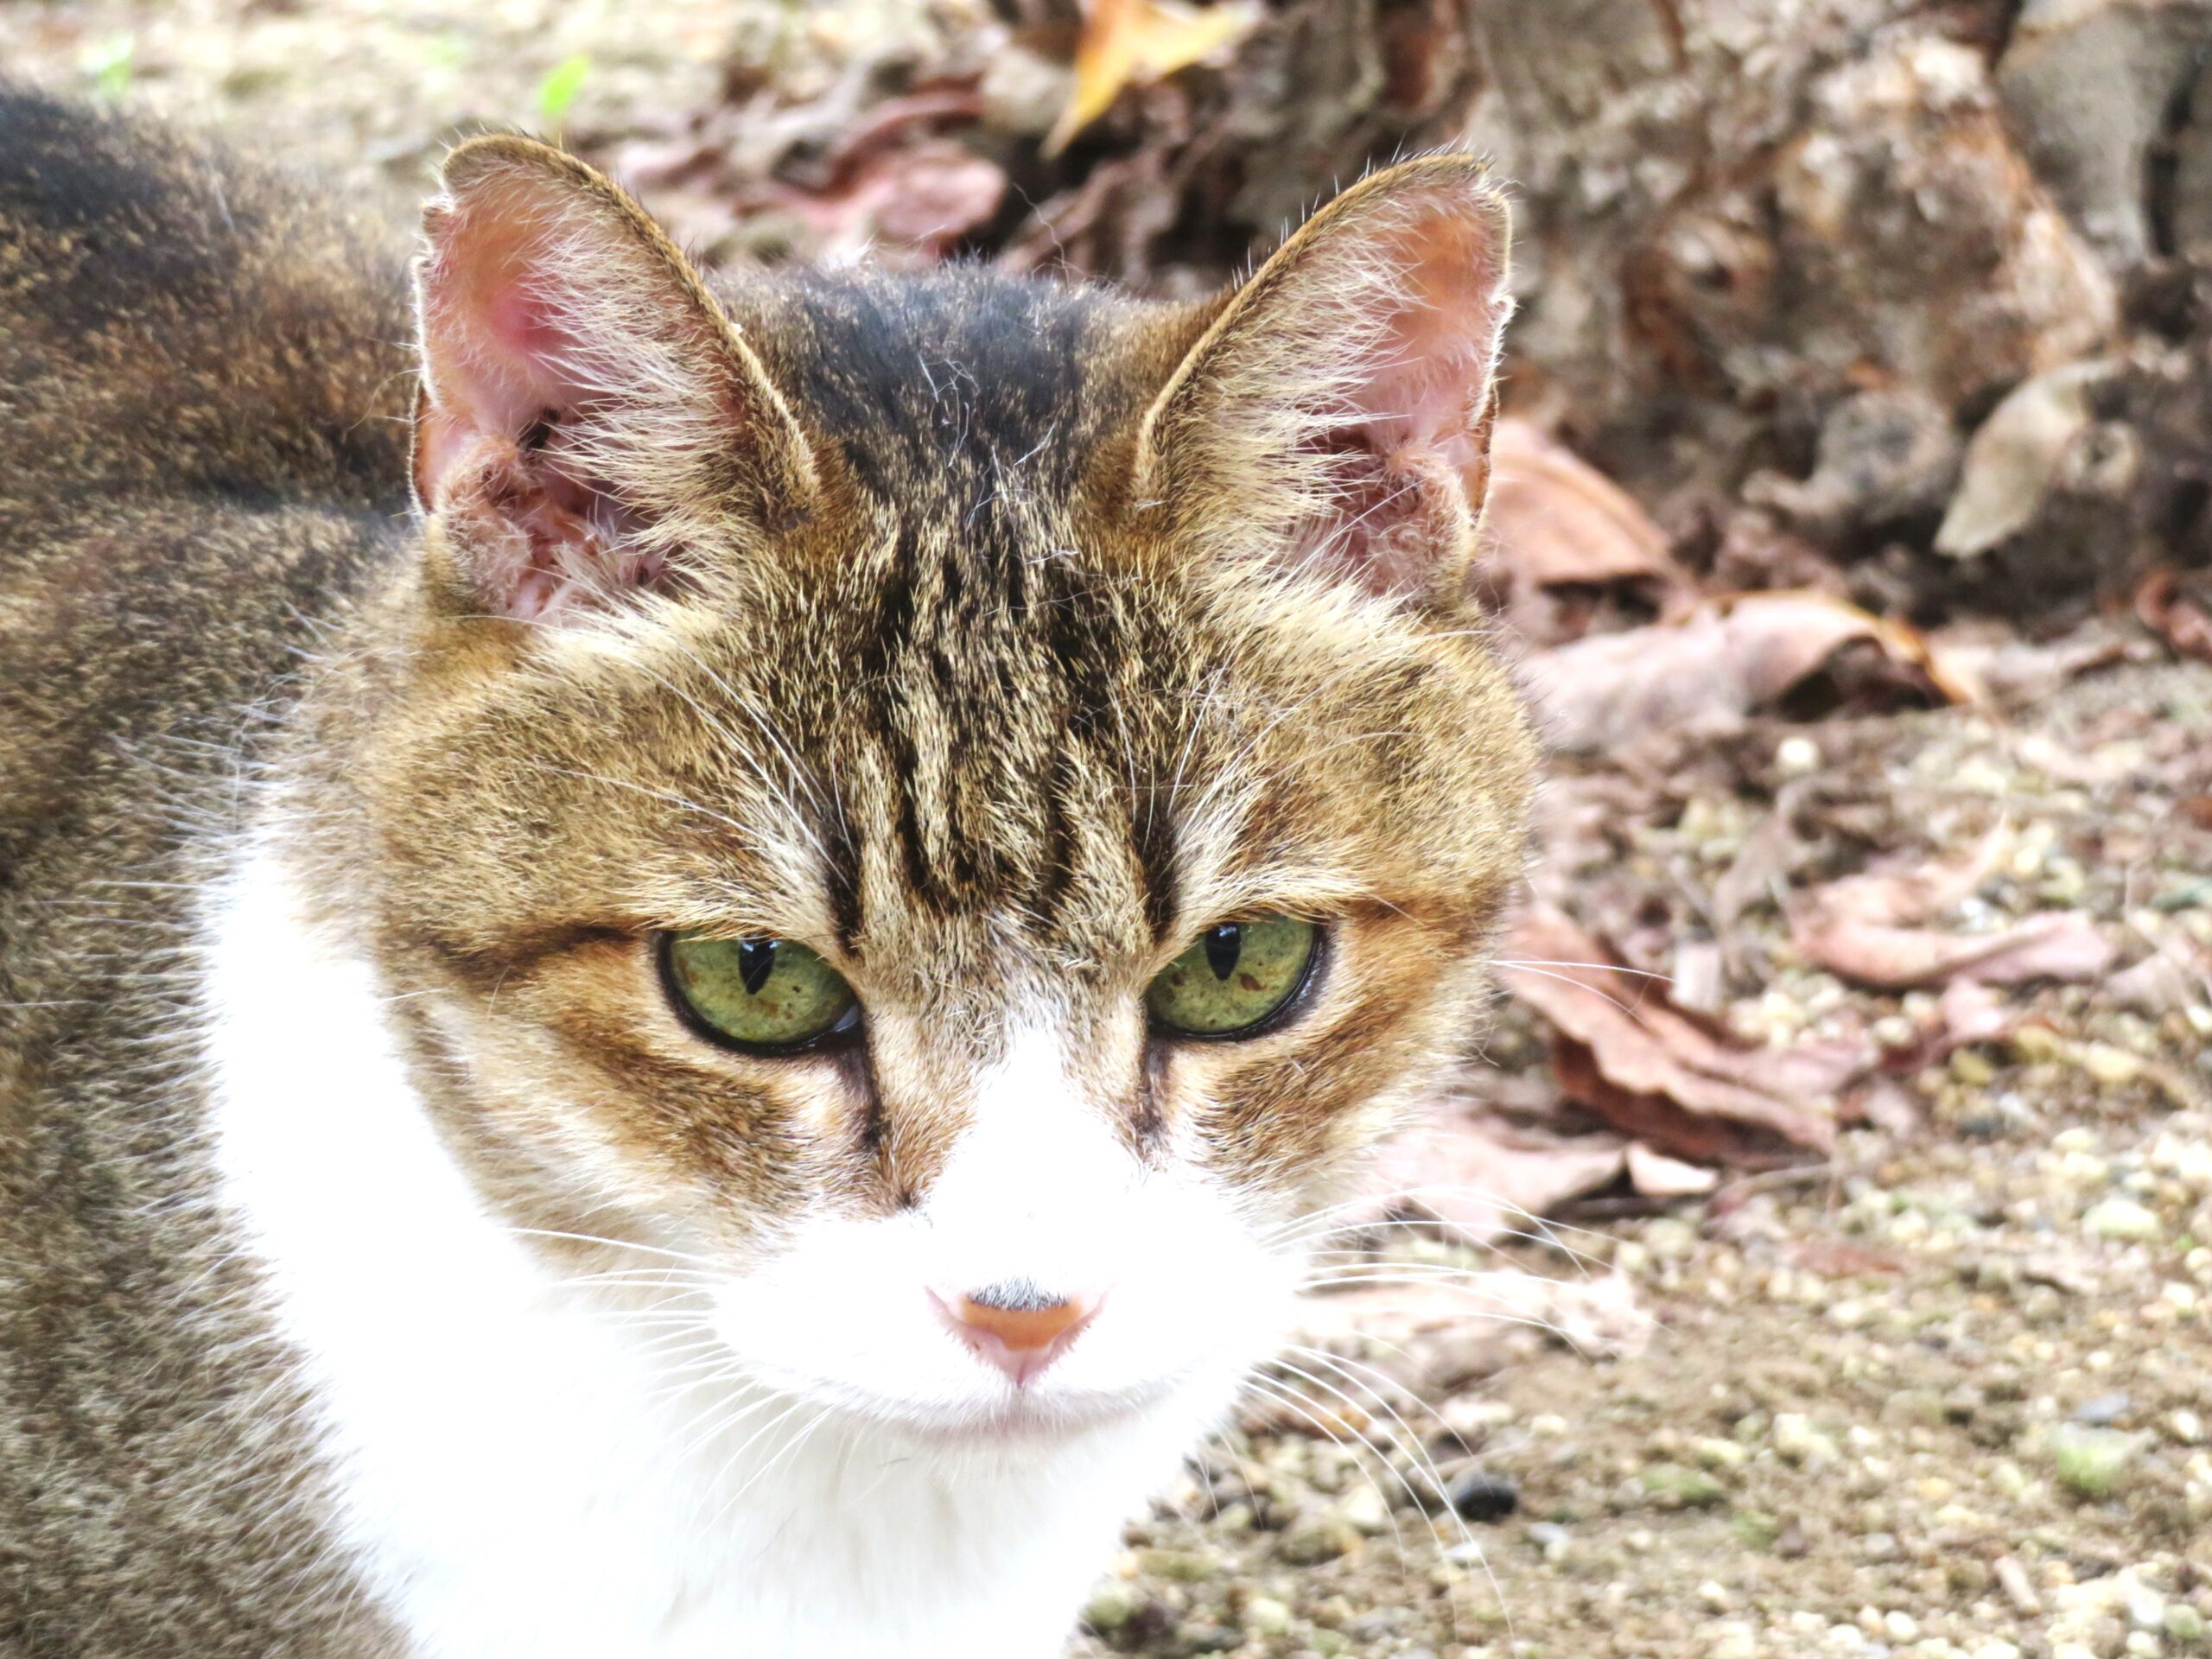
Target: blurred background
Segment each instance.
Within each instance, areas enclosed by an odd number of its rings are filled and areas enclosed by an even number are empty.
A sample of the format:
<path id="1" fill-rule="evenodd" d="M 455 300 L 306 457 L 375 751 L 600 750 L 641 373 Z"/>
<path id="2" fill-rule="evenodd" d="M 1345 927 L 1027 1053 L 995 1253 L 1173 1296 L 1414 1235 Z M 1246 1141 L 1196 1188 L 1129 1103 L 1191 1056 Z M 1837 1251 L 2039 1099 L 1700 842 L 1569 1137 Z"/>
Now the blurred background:
<path id="1" fill-rule="evenodd" d="M 403 204 L 458 133 L 508 124 L 553 135 L 624 177 L 705 263 L 972 260 L 1183 296 L 1228 281 L 1338 184 L 1400 153 L 1456 143 L 1491 156 L 1519 200 L 1516 322 L 1483 582 L 1554 749 L 1529 899 L 1507 947 L 1506 996 L 1451 1096 L 1394 1147 L 1294 1349 L 1102 1581 L 1075 1652 L 1166 1655 L 2120 1659 L 2206 1652 L 2212 1592 L 2212 3 L 2194 0 L 659 0 L 654 4 L 267 0 L 12 0 L 0 10 L 0 64 L 94 99 L 179 114 Z"/>

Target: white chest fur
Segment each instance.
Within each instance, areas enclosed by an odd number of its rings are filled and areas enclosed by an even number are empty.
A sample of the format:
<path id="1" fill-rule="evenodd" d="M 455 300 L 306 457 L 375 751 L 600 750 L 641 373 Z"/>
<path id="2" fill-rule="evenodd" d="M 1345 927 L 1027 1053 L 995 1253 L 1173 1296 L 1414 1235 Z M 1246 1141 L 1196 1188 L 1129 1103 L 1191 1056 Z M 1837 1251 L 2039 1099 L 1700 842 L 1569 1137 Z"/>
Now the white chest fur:
<path id="1" fill-rule="evenodd" d="M 1168 1411 L 1026 1457 L 937 1457 L 802 1402 L 687 1394 L 658 1334 L 586 1305 L 485 1210 L 433 1132 L 388 1036 L 367 967 L 312 937 L 277 861 L 260 852 L 247 858 L 210 919 L 215 1154 L 225 1196 L 267 1272 L 279 1326 L 302 1355 L 339 1484 L 343 1524 L 367 1587 L 411 1634 L 422 1659 L 678 1659 L 802 1654 L 811 1659 L 1052 1655 L 1122 1517 L 1173 1469 L 1201 1414 Z"/>

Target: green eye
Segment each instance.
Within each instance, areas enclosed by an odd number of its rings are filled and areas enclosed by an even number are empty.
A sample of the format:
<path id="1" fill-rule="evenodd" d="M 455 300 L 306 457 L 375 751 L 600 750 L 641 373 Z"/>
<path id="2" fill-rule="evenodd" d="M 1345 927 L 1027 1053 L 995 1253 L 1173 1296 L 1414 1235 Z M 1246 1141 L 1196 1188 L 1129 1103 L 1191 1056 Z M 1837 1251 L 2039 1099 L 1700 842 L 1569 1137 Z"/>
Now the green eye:
<path id="1" fill-rule="evenodd" d="M 1188 1036 L 1220 1037 L 1251 1034 L 1293 1001 L 1306 983 L 1318 950 L 1319 931 L 1316 925 L 1284 916 L 1267 916 L 1211 927 L 1152 982 L 1146 997 L 1154 1021 L 1170 1031 Z"/>
<path id="2" fill-rule="evenodd" d="M 849 1027 L 857 1020 L 858 1001 L 848 982 L 814 951 L 791 941 L 767 938 L 722 939 L 669 936 L 664 958 L 671 992 L 683 1012 L 708 1034 L 741 1047 L 771 1051 L 791 1050 Z"/>

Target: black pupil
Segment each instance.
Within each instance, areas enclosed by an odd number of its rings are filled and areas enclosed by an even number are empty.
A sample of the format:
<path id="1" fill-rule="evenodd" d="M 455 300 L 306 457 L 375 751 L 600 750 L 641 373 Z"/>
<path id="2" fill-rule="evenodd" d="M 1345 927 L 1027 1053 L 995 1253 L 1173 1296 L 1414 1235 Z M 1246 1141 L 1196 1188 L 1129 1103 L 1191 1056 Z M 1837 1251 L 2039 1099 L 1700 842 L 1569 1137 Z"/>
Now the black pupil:
<path id="1" fill-rule="evenodd" d="M 748 995 L 757 995 L 772 971 L 778 944 L 772 940 L 745 940 L 741 943 L 738 964 L 741 979 Z"/>
<path id="2" fill-rule="evenodd" d="M 1217 980 L 1225 982 L 1236 967 L 1241 956 L 1242 944 L 1242 925 L 1231 923 L 1217 926 L 1206 932 L 1204 940 L 1204 950 L 1208 963 Z"/>

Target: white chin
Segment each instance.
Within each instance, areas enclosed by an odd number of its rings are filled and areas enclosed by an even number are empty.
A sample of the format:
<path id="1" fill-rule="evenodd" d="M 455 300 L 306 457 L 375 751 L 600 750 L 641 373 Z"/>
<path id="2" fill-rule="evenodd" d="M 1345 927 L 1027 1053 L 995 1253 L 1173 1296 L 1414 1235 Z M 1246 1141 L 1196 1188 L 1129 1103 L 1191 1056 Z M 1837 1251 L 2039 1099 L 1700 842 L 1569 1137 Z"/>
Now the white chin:
<path id="1" fill-rule="evenodd" d="M 868 1439 L 880 1434 L 928 1449 L 978 1452 L 995 1447 L 1039 1452 L 1105 1431 L 1140 1427 L 1147 1418 L 1174 1414 L 1191 1392 L 1188 1384 L 1161 1379 L 1109 1390 L 1068 1386 L 1045 1376 L 1019 1386 L 994 1381 L 968 1391 L 932 1397 L 898 1396 L 870 1389 L 786 1379 L 770 1382 L 777 1392 L 828 1404 L 849 1432 Z"/>
<path id="2" fill-rule="evenodd" d="M 1077 1394 L 1033 1385 L 1017 1389 L 1009 1385 L 996 1395 L 966 1408 L 938 1406 L 893 1408 L 878 1419 L 888 1427 L 931 1444 L 976 1448 L 995 1446 L 1043 1446 L 1133 1421 L 1165 1405 L 1173 1392 L 1163 1386 L 1119 1395 Z"/>

